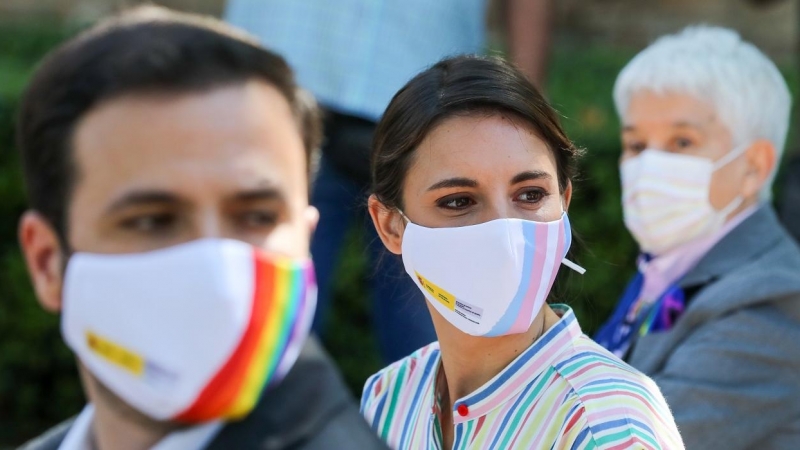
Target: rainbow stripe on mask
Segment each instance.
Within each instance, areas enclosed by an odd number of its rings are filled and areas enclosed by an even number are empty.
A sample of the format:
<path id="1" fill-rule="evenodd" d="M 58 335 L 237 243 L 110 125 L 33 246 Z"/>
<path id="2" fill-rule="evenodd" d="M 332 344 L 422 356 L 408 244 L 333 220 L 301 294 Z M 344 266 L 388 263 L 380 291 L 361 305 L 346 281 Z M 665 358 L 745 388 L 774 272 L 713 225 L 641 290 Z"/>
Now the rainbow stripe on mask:
<path id="1" fill-rule="evenodd" d="M 235 351 L 190 406 L 175 417 L 176 421 L 190 423 L 204 422 L 217 419 L 236 420 L 245 416 L 254 408 L 266 386 L 273 382 L 280 364 L 291 344 L 298 339 L 304 339 L 307 330 L 298 331 L 298 327 L 307 325 L 310 321 L 304 315 L 313 314 L 309 307 L 309 290 L 314 284 L 313 268 L 310 262 L 298 262 L 289 258 L 268 256 L 255 249 L 255 286 L 249 322 Z"/>

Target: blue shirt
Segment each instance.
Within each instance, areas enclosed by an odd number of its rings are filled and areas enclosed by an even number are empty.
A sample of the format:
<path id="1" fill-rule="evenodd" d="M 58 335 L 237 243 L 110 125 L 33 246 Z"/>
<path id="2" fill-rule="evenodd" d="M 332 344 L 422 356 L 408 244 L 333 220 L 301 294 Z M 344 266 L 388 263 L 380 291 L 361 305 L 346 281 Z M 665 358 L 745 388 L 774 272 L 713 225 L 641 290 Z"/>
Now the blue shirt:
<path id="1" fill-rule="evenodd" d="M 416 74 L 445 57 L 460 54 L 482 52 L 485 42 L 486 0 L 229 0 L 225 13 L 226 21 L 258 37 L 264 45 L 285 57 L 296 72 L 300 85 L 311 91 L 324 106 L 341 113 L 377 121 L 396 92 Z"/>

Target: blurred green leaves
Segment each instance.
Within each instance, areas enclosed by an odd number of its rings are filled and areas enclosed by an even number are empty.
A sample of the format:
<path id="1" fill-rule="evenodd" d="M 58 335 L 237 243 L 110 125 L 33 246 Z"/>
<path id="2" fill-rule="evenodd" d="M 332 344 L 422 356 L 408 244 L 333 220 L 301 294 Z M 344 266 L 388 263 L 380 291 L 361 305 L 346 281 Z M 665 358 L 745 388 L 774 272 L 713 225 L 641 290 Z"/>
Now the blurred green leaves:
<path id="1" fill-rule="evenodd" d="M 84 402 L 73 357 L 61 340 L 58 317 L 44 312 L 36 301 L 17 245 L 16 230 L 18 219 L 25 206 L 25 197 L 18 157 L 13 144 L 14 119 L 20 94 L 35 65 L 43 54 L 63 39 L 69 32 L 60 27 L 48 26 L 44 24 L 33 26 L 0 23 L 0 446 L 17 444 L 79 411 Z"/>

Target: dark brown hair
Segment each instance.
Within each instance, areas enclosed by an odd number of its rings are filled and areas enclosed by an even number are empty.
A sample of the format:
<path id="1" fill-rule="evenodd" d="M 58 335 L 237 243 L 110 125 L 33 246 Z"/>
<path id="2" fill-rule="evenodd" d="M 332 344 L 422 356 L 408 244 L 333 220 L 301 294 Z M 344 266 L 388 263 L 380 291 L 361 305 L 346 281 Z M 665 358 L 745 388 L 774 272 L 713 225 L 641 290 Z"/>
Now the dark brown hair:
<path id="1" fill-rule="evenodd" d="M 508 114 L 520 120 L 548 145 L 555 157 L 559 188 L 562 192 L 574 175 L 574 165 L 580 152 L 566 136 L 559 123 L 557 114 L 537 90 L 517 68 L 499 58 L 471 56 L 459 56 L 443 60 L 414 77 L 394 96 L 376 130 L 372 153 L 372 168 L 373 192 L 384 205 L 391 208 L 402 208 L 402 187 L 417 148 L 434 127 L 446 119 L 458 115 L 486 114 Z"/>
<path id="2" fill-rule="evenodd" d="M 17 124 L 17 143 L 21 156 L 30 206 L 44 216 L 56 230 L 63 244 L 67 244 L 67 210 L 73 186 L 78 175 L 71 156 L 72 135 L 79 120 L 100 103 L 123 95 L 140 93 L 173 94 L 201 92 L 254 79 L 265 81 L 279 90 L 291 106 L 306 149 L 307 163 L 322 139 L 318 108 L 312 97 L 297 87 L 291 70 L 284 59 L 258 45 L 254 40 L 217 20 L 149 6 L 135 9 L 106 20 L 51 52 L 36 72 L 23 97 Z"/>

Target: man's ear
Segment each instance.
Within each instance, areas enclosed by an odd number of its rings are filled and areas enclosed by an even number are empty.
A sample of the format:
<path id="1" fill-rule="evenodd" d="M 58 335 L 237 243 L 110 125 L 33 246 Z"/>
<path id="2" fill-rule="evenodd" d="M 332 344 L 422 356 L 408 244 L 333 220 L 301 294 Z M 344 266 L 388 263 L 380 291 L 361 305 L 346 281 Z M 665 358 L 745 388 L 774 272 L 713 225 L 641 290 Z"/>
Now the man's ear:
<path id="1" fill-rule="evenodd" d="M 20 219 L 18 230 L 18 237 L 29 274 L 38 300 L 44 309 L 51 312 L 60 312 L 62 305 L 63 271 L 65 260 L 65 255 L 55 230 L 45 218 L 35 211 L 26 211 Z"/>
<path id="2" fill-rule="evenodd" d="M 746 198 L 757 197 L 772 173 L 777 163 L 777 154 L 773 144 L 768 140 L 764 139 L 760 139 L 753 142 L 744 155 L 748 166 L 741 187 L 741 194 Z"/>
<path id="3" fill-rule="evenodd" d="M 395 209 L 387 208 L 374 194 L 369 197 L 368 204 L 368 209 L 378 235 L 385 246 L 390 252 L 398 255 L 401 254 L 403 233 L 405 228 L 405 223 L 401 214 Z"/>

